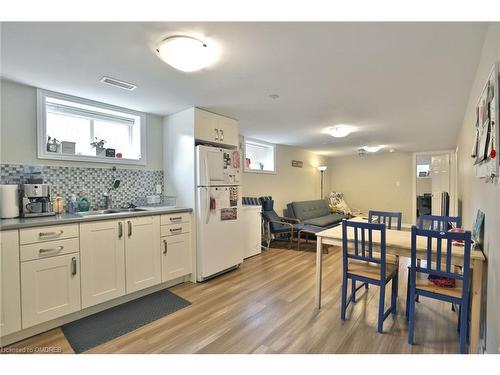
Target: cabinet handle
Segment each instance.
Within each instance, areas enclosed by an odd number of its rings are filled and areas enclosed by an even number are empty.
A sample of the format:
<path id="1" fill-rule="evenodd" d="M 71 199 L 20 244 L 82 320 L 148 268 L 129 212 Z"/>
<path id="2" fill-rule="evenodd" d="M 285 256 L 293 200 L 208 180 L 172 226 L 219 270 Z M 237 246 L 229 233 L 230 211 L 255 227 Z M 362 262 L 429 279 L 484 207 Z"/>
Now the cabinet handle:
<path id="1" fill-rule="evenodd" d="M 61 236 L 64 231 L 62 230 L 60 230 L 56 232 L 40 232 L 39 235 L 40 238 L 47 237 L 57 237 Z"/>
<path id="2" fill-rule="evenodd" d="M 176 217 L 171 217 L 170 220 L 172 222 L 176 222 L 181 220 L 183 218 L 180 216 Z"/>
<path id="3" fill-rule="evenodd" d="M 123 227 L 122 222 L 119 222 L 118 225 L 118 238 L 121 239 L 123 235 Z"/>
<path id="4" fill-rule="evenodd" d="M 39 249 L 39 253 L 41 254 L 54 251 L 58 253 L 62 251 L 64 248 L 64 246 L 57 246 L 59 247 L 49 248 L 45 248 Z"/>
<path id="5" fill-rule="evenodd" d="M 182 227 L 180 227 L 178 228 L 170 229 L 171 234 L 172 233 L 175 232 L 182 231 Z"/>
<path id="6" fill-rule="evenodd" d="M 128 237 L 132 236 L 132 225 L 131 221 L 127 221 L 128 225 Z"/>
<path id="7" fill-rule="evenodd" d="M 220 141 L 224 141 L 224 134 L 223 130 L 218 131 L 220 132 Z"/>
<path id="8" fill-rule="evenodd" d="M 214 128 L 215 134 L 215 140 L 218 141 L 219 141 L 219 130 L 216 128 Z"/>
<path id="9" fill-rule="evenodd" d="M 163 254 L 166 255 L 168 251 L 167 242 L 166 240 L 163 240 L 164 245 L 164 249 Z"/>
<path id="10" fill-rule="evenodd" d="M 71 273 L 72 275 L 76 275 L 77 271 L 77 264 L 76 257 L 73 257 L 71 261 Z"/>

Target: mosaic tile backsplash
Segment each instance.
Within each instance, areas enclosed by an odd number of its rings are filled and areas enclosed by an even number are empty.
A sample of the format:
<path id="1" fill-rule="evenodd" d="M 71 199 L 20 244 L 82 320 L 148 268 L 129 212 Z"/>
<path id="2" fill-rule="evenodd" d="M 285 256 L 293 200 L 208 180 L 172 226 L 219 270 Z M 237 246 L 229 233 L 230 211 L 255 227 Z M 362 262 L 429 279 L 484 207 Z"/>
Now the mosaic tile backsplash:
<path id="1" fill-rule="evenodd" d="M 110 192 L 113 207 L 125 207 L 132 203 L 138 205 L 143 203 L 146 196 L 156 194 L 156 185 L 161 185 L 164 192 L 163 179 L 163 170 L 116 169 L 114 172 L 111 168 L 94 168 L 47 166 L 40 166 L 43 182 L 51 185 L 53 198 L 57 193 L 64 198 L 66 212 L 72 193 L 78 196 L 79 192 L 84 191 L 90 200 L 92 209 L 101 209 L 104 203 L 102 194 L 110 188 L 114 178 L 121 181 L 119 188 Z M 25 173 L 25 165 L 0 164 L 0 184 L 24 184 L 30 175 Z"/>

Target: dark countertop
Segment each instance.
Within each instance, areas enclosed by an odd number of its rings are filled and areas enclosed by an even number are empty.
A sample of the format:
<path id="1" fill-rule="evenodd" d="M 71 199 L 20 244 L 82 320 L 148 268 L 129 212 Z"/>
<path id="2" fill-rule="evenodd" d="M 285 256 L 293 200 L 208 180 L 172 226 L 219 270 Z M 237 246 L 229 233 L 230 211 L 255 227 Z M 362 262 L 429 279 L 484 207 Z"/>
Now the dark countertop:
<path id="1" fill-rule="evenodd" d="M 92 221 L 98 221 L 123 218 L 132 217 L 148 216 L 155 215 L 176 213 L 185 212 L 192 212 L 192 208 L 176 207 L 137 207 L 145 211 L 124 212 L 96 215 L 81 216 L 77 214 L 71 214 L 65 213 L 60 215 L 40 217 L 23 218 L 3 219 L 0 220 L 0 231 L 7 230 L 26 228 L 42 226 L 53 225 L 76 223 Z"/>

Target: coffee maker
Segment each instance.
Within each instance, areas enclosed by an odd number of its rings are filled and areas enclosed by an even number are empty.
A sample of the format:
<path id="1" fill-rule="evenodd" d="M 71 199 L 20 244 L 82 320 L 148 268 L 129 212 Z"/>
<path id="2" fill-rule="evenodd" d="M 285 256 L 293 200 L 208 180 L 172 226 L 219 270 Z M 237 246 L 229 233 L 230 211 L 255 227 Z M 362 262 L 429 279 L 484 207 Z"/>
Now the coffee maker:
<path id="1" fill-rule="evenodd" d="M 51 200 L 50 184 L 45 184 L 25 184 L 21 186 L 21 213 L 23 217 L 29 217 L 50 216 L 55 214 Z"/>

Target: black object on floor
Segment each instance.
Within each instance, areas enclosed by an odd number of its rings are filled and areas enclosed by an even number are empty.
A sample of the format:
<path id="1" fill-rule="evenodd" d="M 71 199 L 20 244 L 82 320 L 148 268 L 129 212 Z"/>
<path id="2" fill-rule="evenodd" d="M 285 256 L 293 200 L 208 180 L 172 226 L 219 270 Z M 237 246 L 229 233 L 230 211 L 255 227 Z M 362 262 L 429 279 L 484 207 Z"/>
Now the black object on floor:
<path id="1" fill-rule="evenodd" d="M 192 304 L 190 302 L 165 289 L 153 293 L 97 313 L 66 324 L 62 326 L 62 331 L 73 349 L 76 353 L 80 353 L 118 337 Z"/>

